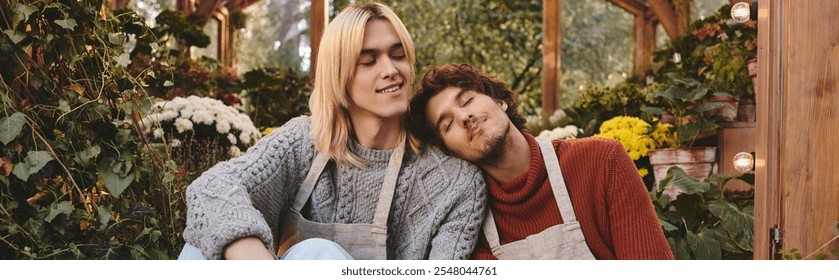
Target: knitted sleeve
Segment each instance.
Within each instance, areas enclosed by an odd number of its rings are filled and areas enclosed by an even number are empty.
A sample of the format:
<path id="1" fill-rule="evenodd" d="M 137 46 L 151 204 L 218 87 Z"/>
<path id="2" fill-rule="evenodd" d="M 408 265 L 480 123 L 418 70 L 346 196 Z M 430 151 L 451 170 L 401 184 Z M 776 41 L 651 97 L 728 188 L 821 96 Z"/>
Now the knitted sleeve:
<path id="1" fill-rule="evenodd" d="M 276 233 L 280 219 L 303 180 L 299 170 L 307 170 L 314 156 L 314 148 L 308 143 L 309 120 L 305 117 L 299 117 L 292 120 L 262 139 L 245 154 L 232 160 L 220 163 L 205 172 L 188 187 L 186 195 L 188 213 L 184 237 L 186 241 L 200 249 L 207 259 L 221 259 L 223 255 L 223 248 L 229 243 L 243 237 L 252 236 L 260 237 L 268 249 L 272 247 L 273 238 L 272 232 Z"/>
<path id="2" fill-rule="evenodd" d="M 450 259 L 461 260 L 469 258 L 477 243 L 478 235 L 481 229 L 483 213 L 486 206 L 486 187 L 480 169 L 462 160 L 439 154 L 440 161 L 446 161 L 440 164 L 430 176 L 438 176 L 442 178 L 442 184 L 448 188 L 447 201 L 442 202 L 446 205 L 451 205 L 450 211 L 440 216 L 442 220 L 439 228 L 434 234 L 428 259 Z"/>
<path id="3" fill-rule="evenodd" d="M 606 176 L 607 206 L 611 234 L 614 246 L 614 252 L 617 259 L 674 259 L 672 255 L 662 229 L 659 223 L 649 196 L 633 162 L 618 141 L 610 142 L 612 144 Z"/>

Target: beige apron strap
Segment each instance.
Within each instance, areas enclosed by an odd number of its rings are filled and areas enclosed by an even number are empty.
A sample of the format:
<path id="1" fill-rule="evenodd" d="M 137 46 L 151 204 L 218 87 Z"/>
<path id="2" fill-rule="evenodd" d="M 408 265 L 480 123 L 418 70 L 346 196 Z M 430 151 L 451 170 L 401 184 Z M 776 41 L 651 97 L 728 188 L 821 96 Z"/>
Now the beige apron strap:
<path id="1" fill-rule="evenodd" d="M 483 231 L 486 238 L 491 249 L 492 248 L 496 248 L 501 246 L 498 233 L 496 224 L 492 213 L 490 207 L 487 207 L 486 214 L 485 212 Z"/>
<path id="2" fill-rule="evenodd" d="M 385 175 L 376 210 L 373 220 L 373 224 L 386 228 L 390 207 L 392 203 L 398 177 L 400 171 L 405 150 L 406 143 L 403 139 L 391 155 Z"/>
<path id="3" fill-rule="evenodd" d="M 542 140 L 537 140 L 540 146 L 543 157 L 550 181 L 562 218 L 565 223 L 577 220 L 571 202 L 563 176 L 560 170 L 560 166 L 555 151 L 551 142 Z"/>
<path id="4" fill-rule="evenodd" d="M 329 158 L 323 153 L 318 153 L 313 162 L 301 187 L 298 191 L 298 193 L 293 204 L 291 208 L 299 212 L 300 212 L 308 200 L 320 175 L 328 162 Z"/>

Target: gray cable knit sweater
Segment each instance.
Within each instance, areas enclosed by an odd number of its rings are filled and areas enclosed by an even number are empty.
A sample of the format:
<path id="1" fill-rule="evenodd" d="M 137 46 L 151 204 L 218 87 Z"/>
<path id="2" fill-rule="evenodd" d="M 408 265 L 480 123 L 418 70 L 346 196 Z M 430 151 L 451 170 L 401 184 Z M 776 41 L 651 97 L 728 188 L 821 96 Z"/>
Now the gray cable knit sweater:
<path id="1" fill-rule="evenodd" d="M 226 162 L 219 163 L 196 179 L 187 189 L 188 216 L 184 237 L 187 242 L 199 248 L 208 259 L 220 259 L 225 245 L 241 237 L 258 236 L 269 248 L 277 236 L 280 225 L 308 171 L 316 153 L 310 134 L 310 117 L 303 116 L 295 118 L 261 140 L 244 155 Z M 486 200 L 485 185 L 479 169 L 459 159 L 444 155 L 438 148 L 428 147 L 420 157 L 407 149 L 399 175 L 388 221 L 387 259 L 465 259 L 470 255 L 476 244 Z M 339 168 L 331 161 L 320 177 L 309 201 L 309 211 L 302 214 L 314 222 L 331 223 L 371 223 L 391 151 L 368 149 L 356 144 L 354 151 L 366 161 L 366 168 L 351 166 Z"/>

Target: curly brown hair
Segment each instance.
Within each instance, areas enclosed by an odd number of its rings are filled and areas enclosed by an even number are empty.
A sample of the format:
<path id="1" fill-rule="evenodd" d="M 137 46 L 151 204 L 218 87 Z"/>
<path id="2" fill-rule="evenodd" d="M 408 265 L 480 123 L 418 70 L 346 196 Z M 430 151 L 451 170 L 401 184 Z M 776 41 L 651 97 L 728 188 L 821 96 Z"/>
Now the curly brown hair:
<path id="1" fill-rule="evenodd" d="M 516 96 L 507 84 L 477 70 L 469 64 L 447 64 L 432 68 L 424 75 L 419 89 L 411 101 L 408 126 L 414 136 L 425 142 L 430 143 L 446 150 L 438 131 L 434 129 L 432 124 L 426 120 L 425 111 L 427 104 L 431 98 L 448 87 L 455 87 L 466 90 L 471 90 L 498 100 L 505 102 L 508 106 L 506 113 L 513 124 L 522 132 L 527 132 L 526 119 L 517 112 L 518 103 Z"/>

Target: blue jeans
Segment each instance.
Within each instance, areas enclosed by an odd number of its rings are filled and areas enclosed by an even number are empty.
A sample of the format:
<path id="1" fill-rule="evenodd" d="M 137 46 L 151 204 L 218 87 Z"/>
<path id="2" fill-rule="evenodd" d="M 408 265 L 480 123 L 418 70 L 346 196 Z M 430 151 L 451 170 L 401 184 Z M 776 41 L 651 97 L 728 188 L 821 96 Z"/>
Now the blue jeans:
<path id="1" fill-rule="evenodd" d="M 341 246 L 336 243 L 329 240 L 316 238 L 310 238 L 302 241 L 289 248 L 283 256 L 278 259 L 284 260 L 351 260 L 352 258 Z M 207 260 L 198 248 L 188 243 L 186 243 L 177 260 Z"/>

